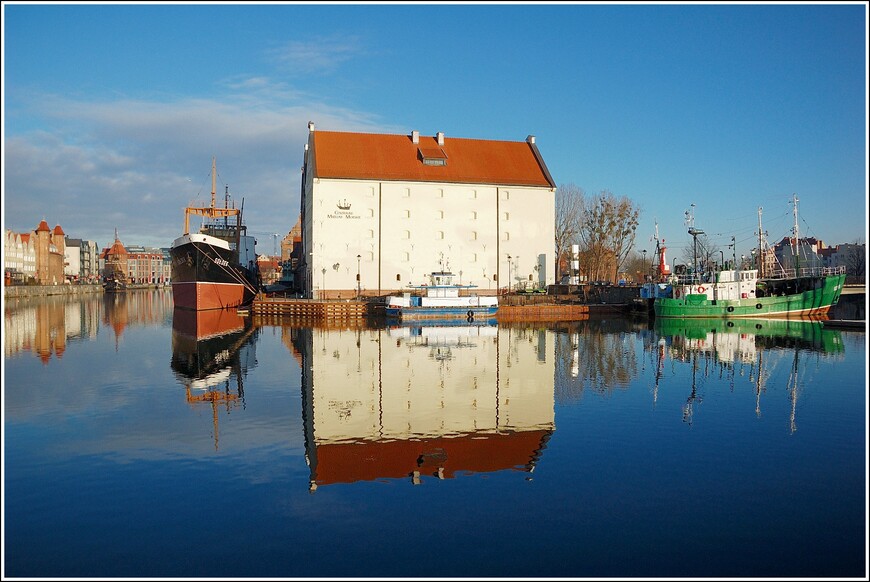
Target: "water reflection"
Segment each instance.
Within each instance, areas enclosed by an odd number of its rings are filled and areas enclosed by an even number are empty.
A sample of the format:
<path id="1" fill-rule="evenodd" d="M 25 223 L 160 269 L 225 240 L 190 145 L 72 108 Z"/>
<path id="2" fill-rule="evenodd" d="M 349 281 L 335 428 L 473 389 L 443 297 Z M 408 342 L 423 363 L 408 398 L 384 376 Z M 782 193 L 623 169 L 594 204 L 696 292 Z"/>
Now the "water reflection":
<path id="1" fill-rule="evenodd" d="M 825 328 L 822 322 L 806 320 L 748 319 L 723 320 L 719 319 L 678 319 L 662 318 L 654 321 L 655 334 L 647 337 L 644 349 L 655 356 L 653 403 L 657 399 L 659 387 L 664 375 L 664 364 L 667 359 L 691 366 L 691 388 L 683 408 L 683 421 L 689 424 L 693 421 L 694 406 L 700 403 L 699 384 L 702 378 L 716 376 L 729 382 L 733 388 L 737 379 L 745 376 L 754 388 L 756 397 L 755 415 L 761 416 L 762 398 L 773 370 L 784 362 L 789 367 L 786 387 L 791 405 L 789 423 L 790 432 L 796 432 L 796 405 L 805 381 L 807 360 L 819 357 L 843 358 L 844 346 L 841 334 L 838 330 Z"/>
<path id="2" fill-rule="evenodd" d="M 186 400 L 191 406 L 208 405 L 212 408 L 214 448 L 219 449 L 219 409 L 228 414 L 237 407 L 244 408 L 244 379 L 250 369 L 257 365 L 255 348 L 258 329 L 252 326 L 250 318 L 244 318 L 238 315 L 235 310 L 217 310 L 198 312 L 175 308 L 172 321 L 172 349 L 171 368 L 184 387 Z"/>
<path id="3" fill-rule="evenodd" d="M 430 324 L 376 329 L 296 329 L 293 344 L 302 357 L 302 395 L 306 456 L 310 469 L 310 490 L 328 484 L 387 479 L 407 479 L 415 485 L 429 478 L 448 479 L 467 474 L 509 470 L 532 473 L 555 427 L 553 335 L 543 330 L 501 328 L 494 324 L 444 325 Z"/>
<path id="4" fill-rule="evenodd" d="M 164 320 L 171 309 L 171 295 L 166 291 L 143 290 L 120 294 L 110 294 L 98 293 L 80 296 L 66 295 L 20 299 L 11 298 L 5 301 L 4 320 L 4 354 L 6 358 L 32 351 L 46 366 L 53 358 L 61 359 L 72 342 L 95 339 L 102 326 L 111 329 L 114 334 L 117 345 L 128 325 L 150 325 Z"/>

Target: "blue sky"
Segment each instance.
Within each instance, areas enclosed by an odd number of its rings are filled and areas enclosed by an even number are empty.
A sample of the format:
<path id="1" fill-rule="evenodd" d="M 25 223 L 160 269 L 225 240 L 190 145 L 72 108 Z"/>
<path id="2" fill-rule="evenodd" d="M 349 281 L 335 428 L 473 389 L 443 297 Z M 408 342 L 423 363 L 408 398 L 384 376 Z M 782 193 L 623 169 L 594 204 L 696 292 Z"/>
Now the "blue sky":
<path id="1" fill-rule="evenodd" d="M 799 196 L 800 232 L 832 244 L 867 240 L 867 8 L 865 4 L 549 4 L 259 4 L 55 4 L 3 3 L 3 227 L 28 232 L 44 219 L 72 236 L 110 245 L 116 226 L 123 243 L 167 247 L 182 229 L 184 205 L 209 201 L 211 157 L 217 157 L 220 193 L 225 183 L 237 198 L 244 197 L 248 229 L 257 235 L 261 254 L 274 252 L 274 233 L 286 234 L 298 218 L 301 169 L 308 120 L 322 130 L 402 133 L 519 141 L 532 134 L 557 184 L 576 184 L 591 196 L 605 189 L 633 200 L 642 211 L 635 247 L 652 251 L 654 223 L 673 253 L 690 244 L 684 213 L 694 205 L 695 223 L 722 249 L 735 237 L 738 255 L 754 247 L 758 206 L 763 207 L 764 228 L 774 241 L 792 232 L 791 196 Z"/>

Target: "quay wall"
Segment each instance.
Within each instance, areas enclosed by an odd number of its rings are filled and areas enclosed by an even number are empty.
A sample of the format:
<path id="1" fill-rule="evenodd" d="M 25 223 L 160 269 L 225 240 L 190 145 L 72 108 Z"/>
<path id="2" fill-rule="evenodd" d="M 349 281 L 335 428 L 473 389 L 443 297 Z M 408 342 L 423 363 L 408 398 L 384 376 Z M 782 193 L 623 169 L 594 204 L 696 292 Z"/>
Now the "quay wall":
<path id="1" fill-rule="evenodd" d="M 59 295 L 80 295 L 103 292 L 102 286 L 98 284 L 86 285 L 58 285 L 36 286 L 23 285 L 9 286 L 4 286 L 4 299 L 21 299 Z"/>
<path id="2" fill-rule="evenodd" d="M 22 299 L 51 296 L 64 295 L 81 295 L 104 292 L 103 287 L 98 284 L 71 285 L 63 284 L 59 285 L 36 286 L 24 285 L 4 285 L 4 299 Z M 152 284 L 128 285 L 129 290 L 162 288 L 162 287 Z"/>

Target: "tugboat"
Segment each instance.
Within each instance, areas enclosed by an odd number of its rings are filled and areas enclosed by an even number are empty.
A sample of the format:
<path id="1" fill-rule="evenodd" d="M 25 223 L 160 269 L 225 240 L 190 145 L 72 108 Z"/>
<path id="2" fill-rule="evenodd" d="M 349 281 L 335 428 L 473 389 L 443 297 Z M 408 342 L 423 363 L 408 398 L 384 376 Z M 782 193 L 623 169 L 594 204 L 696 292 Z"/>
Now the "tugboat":
<path id="1" fill-rule="evenodd" d="M 211 206 L 207 207 L 188 206 L 185 210 L 184 230 L 182 236 L 174 240 L 170 249 L 173 302 L 175 307 L 199 311 L 217 309 L 238 308 L 252 303 L 260 287 L 255 248 L 255 238 L 248 235 L 242 219 L 242 209 L 230 205 L 230 198 L 227 186 L 224 208 L 217 207 L 215 203 L 216 185 L 216 163 L 213 157 L 212 174 Z M 190 215 L 204 216 L 203 224 L 198 232 L 190 232 Z"/>
<path id="2" fill-rule="evenodd" d="M 434 271 L 429 275 L 431 285 L 408 285 L 415 292 L 407 292 L 400 296 L 387 296 L 385 312 L 388 317 L 404 320 L 455 318 L 463 318 L 470 322 L 477 318 L 495 316 L 498 309 L 498 298 L 493 296 L 479 296 L 475 294 L 461 296 L 459 291 L 475 288 L 475 285 L 461 285 L 453 282 L 455 275 L 449 271 Z"/>

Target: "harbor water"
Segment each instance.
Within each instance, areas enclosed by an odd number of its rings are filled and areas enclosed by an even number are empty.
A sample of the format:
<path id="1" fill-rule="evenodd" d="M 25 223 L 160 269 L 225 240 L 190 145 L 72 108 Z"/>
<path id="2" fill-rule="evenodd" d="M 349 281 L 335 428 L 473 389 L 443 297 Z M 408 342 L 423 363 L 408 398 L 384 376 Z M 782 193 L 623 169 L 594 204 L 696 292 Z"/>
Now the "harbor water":
<path id="1" fill-rule="evenodd" d="M 569 322 L 499 324 L 496 320 L 329 326 L 221 312 L 202 314 L 173 310 L 171 292 L 161 289 L 114 294 L 6 300 L 4 317 L 3 415 L 5 577 L 390 577 L 417 578 L 466 577 L 867 577 L 867 349 L 865 332 L 803 321 L 633 320 L 620 317 Z"/>

